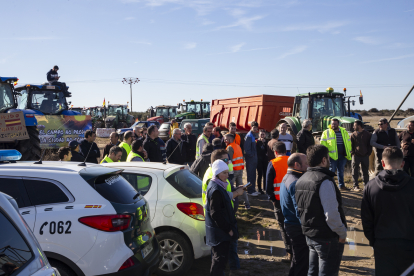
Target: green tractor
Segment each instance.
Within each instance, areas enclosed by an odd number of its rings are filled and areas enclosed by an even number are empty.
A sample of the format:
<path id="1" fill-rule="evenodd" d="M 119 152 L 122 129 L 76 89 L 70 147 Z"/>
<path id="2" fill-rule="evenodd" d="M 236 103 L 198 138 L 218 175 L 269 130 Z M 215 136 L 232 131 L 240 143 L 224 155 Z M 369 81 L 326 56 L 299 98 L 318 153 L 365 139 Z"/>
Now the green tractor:
<path id="1" fill-rule="evenodd" d="M 319 141 L 323 131 L 326 130 L 331 123 L 331 119 L 335 118 L 339 120 L 341 126 L 345 128 L 351 134 L 354 130 L 353 124 L 357 119 L 352 117 L 348 117 L 351 101 L 354 105 L 356 103 L 349 98 L 357 96 L 346 96 L 346 89 L 344 89 L 344 93 L 338 92 L 334 92 L 333 88 L 329 87 L 325 92 L 316 92 L 297 95 L 295 98 L 292 116 L 288 116 L 280 120 L 277 124 L 278 127 L 281 123 L 286 123 L 288 127 L 288 131 L 292 136 L 294 140 L 294 147 L 291 152 L 296 152 L 296 136 L 302 127 L 302 122 L 306 119 L 312 119 L 312 131 L 316 141 Z M 364 123 L 366 130 L 372 131 L 374 129 Z M 362 94 L 359 98 L 360 104 L 363 104 Z M 346 108 L 346 103 L 348 106 L 348 111 Z M 284 116 L 289 114 L 280 114 Z"/>
<path id="2" fill-rule="evenodd" d="M 107 128 L 117 128 L 115 129 L 131 127 L 130 126 L 134 123 L 134 118 L 133 116 L 128 114 L 129 110 L 127 105 L 115 104 L 109 104 L 107 110 L 106 109 L 105 126 Z"/>
<path id="3" fill-rule="evenodd" d="M 191 102 L 185 102 L 184 100 L 184 104 L 178 104 L 178 107 L 182 109 L 181 113 L 176 115 L 175 118 L 177 122 L 180 122 L 185 119 L 195 119 L 210 118 L 210 102 L 204 102 L 201 100 L 200 102 L 196 102 L 193 100 L 189 101 Z"/>
<path id="4" fill-rule="evenodd" d="M 106 113 L 104 107 L 98 106 L 94 107 L 90 107 L 86 109 L 85 115 L 89 115 L 91 116 L 93 129 L 102 128 L 106 127 L 105 126 L 105 117 Z"/>

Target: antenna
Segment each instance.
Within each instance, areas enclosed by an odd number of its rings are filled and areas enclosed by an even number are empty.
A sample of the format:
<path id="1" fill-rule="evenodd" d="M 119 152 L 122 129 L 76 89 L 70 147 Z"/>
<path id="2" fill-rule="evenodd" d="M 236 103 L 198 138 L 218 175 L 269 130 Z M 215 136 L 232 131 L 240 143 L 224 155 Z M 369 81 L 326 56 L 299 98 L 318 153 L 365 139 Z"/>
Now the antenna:
<path id="1" fill-rule="evenodd" d="M 38 161 L 33 164 L 42 164 L 42 161 L 44 157 L 45 153 L 46 150 L 43 150 L 43 152 L 39 161 Z"/>
<path id="2" fill-rule="evenodd" d="M 92 143 L 88 152 L 83 163 L 78 164 L 78 166 L 86 166 L 86 161 L 88 157 L 92 147 L 95 142 L 92 142 Z"/>

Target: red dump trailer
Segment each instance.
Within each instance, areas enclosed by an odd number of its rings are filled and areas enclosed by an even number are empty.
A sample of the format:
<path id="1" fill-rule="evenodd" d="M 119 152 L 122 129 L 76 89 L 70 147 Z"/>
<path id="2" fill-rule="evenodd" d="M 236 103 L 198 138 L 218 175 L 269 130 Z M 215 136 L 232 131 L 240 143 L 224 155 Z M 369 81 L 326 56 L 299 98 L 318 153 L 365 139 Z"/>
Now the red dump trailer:
<path id="1" fill-rule="evenodd" d="M 250 123 L 253 121 L 257 121 L 259 125 L 259 129 L 265 129 L 268 133 L 275 128 L 279 120 L 287 116 L 292 116 L 293 105 L 295 97 L 287 96 L 265 95 L 258 95 L 256 96 L 251 96 L 223 99 L 217 99 L 212 101 L 210 120 L 215 126 L 219 126 L 223 129 L 228 129 L 229 123 L 232 122 L 236 123 L 238 131 L 242 133 L 250 131 Z"/>

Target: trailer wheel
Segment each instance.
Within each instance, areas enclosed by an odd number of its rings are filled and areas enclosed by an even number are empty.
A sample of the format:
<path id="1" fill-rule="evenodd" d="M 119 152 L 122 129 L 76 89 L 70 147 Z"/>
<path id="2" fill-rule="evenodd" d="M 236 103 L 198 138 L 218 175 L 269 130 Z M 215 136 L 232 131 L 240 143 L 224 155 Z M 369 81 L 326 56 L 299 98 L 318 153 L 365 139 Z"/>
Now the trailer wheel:
<path id="1" fill-rule="evenodd" d="M 36 126 L 29 126 L 31 127 L 27 127 L 26 126 L 29 137 L 29 139 L 19 141 L 19 142 L 16 149 L 22 154 L 21 162 L 22 161 L 24 161 L 39 160 L 41 156 L 41 152 L 39 134 L 38 130 Z"/>

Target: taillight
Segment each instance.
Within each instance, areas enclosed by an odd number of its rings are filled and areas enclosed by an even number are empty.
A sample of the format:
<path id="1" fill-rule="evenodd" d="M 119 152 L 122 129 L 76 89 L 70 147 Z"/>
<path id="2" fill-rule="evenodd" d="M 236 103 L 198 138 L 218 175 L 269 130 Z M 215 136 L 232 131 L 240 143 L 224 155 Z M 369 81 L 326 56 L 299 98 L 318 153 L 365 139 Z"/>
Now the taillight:
<path id="1" fill-rule="evenodd" d="M 131 256 L 130 258 L 125 261 L 122 265 L 118 271 L 120 271 L 127 268 L 134 266 L 134 262 Z"/>
<path id="2" fill-rule="evenodd" d="M 203 208 L 200 204 L 194 203 L 179 203 L 178 202 L 177 207 L 180 211 L 194 219 L 202 221 L 205 221 L 204 212 Z"/>
<path id="3" fill-rule="evenodd" d="M 131 217 L 130 215 L 101 215 L 97 216 L 92 216 L 79 218 L 79 222 L 93 228 L 104 231 L 109 232 L 121 231 L 127 229 L 130 223 Z"/>
<path id="4" fill-rule="evenodd" d="M 30 118 L 34 118 L 34 114 L 25 114 L 25 117 Z"/>

